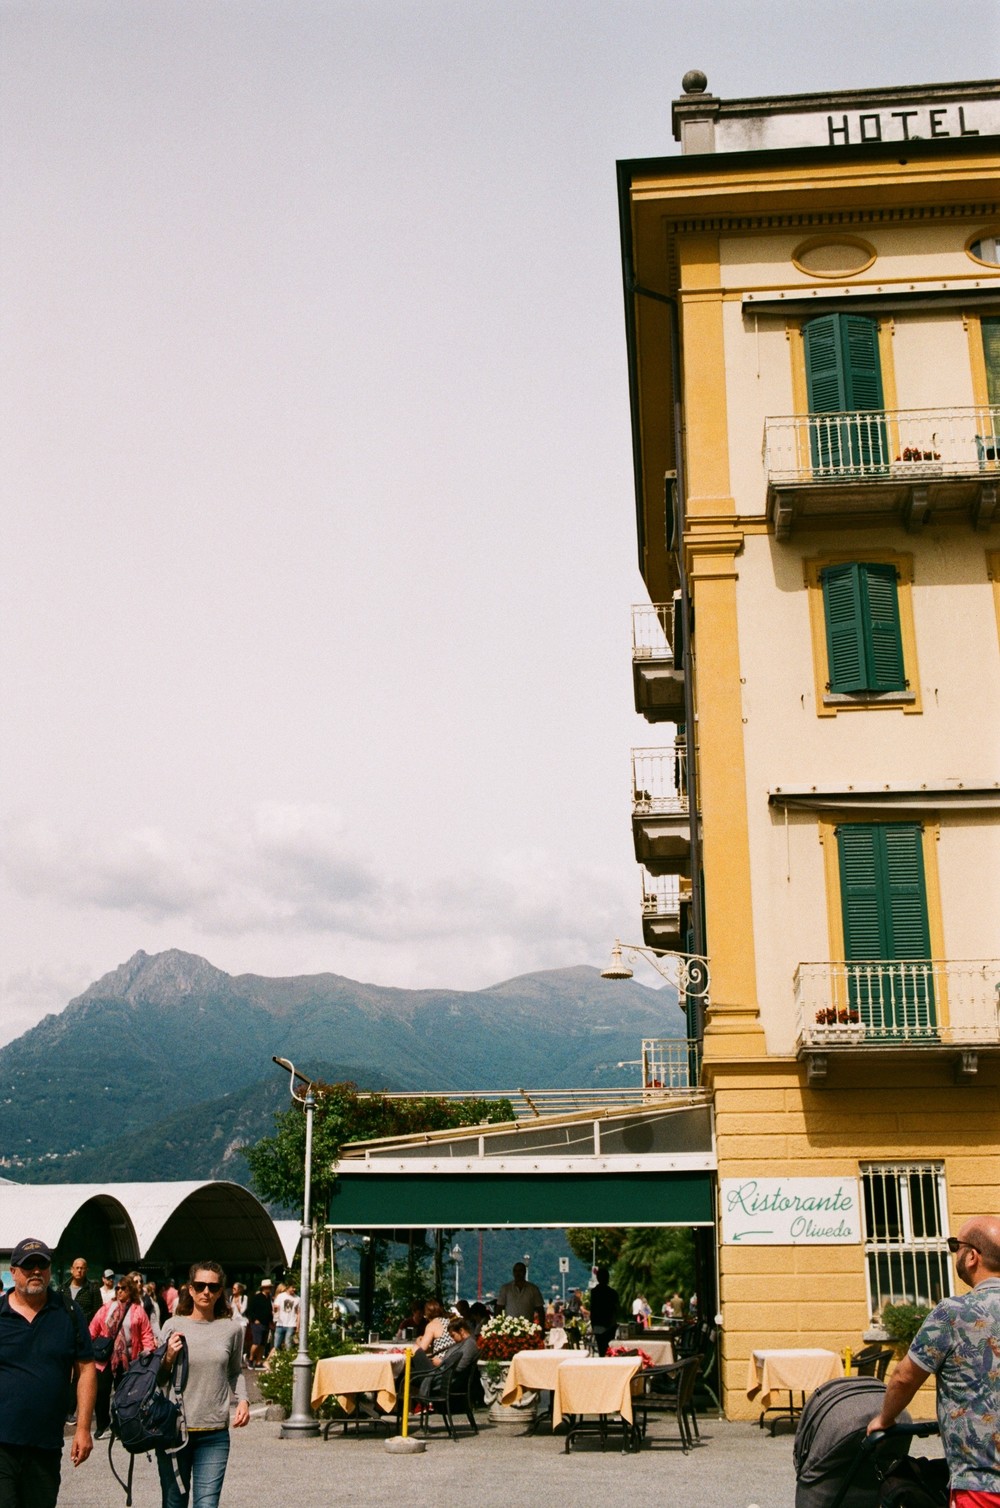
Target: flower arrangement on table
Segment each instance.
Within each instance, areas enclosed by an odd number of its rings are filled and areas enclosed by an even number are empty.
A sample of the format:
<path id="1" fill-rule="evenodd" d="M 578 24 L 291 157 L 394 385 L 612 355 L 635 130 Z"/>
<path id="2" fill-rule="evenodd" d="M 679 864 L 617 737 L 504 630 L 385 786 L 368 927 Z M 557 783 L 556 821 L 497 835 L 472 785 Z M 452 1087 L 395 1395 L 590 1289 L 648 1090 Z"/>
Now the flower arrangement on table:
<path id="1" fill-rule="evenodd" d="M 629 1358 L 636 1357 L 640 1359 L 643 1369 L 649 1368 L 654 1365 L 652 1357 L 641 1347 L 630 1347 L 612 1344 L 608 1346 L 606 1355 L 610 1357 Z"/>
<path id="2" fill-rule="evenodd" d="M 484 1324 L 477 1339 L 481 1361 L 509 1361 L 520 1351 L 531 1349 L 542 1349 L 544 1345 L 544 1333 L 539 1325 L 527 1319 L 498 1315 Z"/>

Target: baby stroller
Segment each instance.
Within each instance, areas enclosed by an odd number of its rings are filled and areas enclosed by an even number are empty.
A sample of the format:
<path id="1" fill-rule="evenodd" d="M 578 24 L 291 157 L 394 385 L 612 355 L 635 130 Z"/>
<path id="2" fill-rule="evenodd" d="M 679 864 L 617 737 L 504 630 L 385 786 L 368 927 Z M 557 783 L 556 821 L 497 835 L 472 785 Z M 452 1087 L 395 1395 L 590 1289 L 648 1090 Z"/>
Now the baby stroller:
<path id="1" fill-rule="evenodd" d="M 796 1474 L 796 1508 L 900 1508 L 947 1508 L 947 1466 L 942 1462 L 907 1458 L 912 1438 L 937 1434 L 937 1423 L 929 1421 L 915 1423 L 903 1412 L 891 1430 L 867 1436 L 867 1425 L 880 1409 L 885 1390 L 885 1383 L 873 1377 L 851 1377 L 829 1381 L 814 1392 L 802 1410 L 792 1451 Z"/>

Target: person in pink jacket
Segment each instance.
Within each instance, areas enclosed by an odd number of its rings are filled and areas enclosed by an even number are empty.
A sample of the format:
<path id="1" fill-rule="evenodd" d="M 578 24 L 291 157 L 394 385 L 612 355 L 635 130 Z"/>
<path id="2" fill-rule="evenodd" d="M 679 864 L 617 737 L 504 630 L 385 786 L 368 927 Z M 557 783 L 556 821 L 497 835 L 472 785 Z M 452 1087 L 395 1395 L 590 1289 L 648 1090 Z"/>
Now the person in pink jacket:
<path id="1" fill-rule="evenodd" d="M 94 1316 L 89 1327 L 92 1339 L 103 1337 L 113 1338 L 111 1360 L 97 1363 L 98 1387 L 95 1411 L 95 1438 L 100 1438 L 109 1428 L 111 1395 L 114 1384 L 138 1355 L 156 1348 L 153 1332 L 141 1301 L 141 1286 L 132 1275 L 117 1280 L 114 1300 L 103 1305 Z"/>

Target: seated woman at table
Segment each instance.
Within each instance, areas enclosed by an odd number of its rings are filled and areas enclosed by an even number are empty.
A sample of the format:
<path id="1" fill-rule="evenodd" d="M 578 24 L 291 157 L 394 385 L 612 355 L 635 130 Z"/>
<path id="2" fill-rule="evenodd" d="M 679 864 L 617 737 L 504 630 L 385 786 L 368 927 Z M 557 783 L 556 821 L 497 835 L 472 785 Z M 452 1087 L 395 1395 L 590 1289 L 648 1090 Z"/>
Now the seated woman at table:
<path id="1" fill-rule="evenodd" d="M 448 1318 L 441 1303 L 435 1299 L 428 1299 L 425 1305 L 426 1326 L 417 1344 L 418 1351 L 429 1354 L 432 1358 L 441 1356 L 452 1348 L 455 1343 L 448 1328 Z"/>
<path id="2" fill-rule="evenodd" d="M 408 1314 L 404 1316 L 396 1332 L 394 1339 L 399 1342 L 408 1339 L 419 1339 L 423 1332 L 427 1323 L 425 1312 L 425 1304 L 423 1300 L 417 1299 L 413 1303 Z M 407 1331 L 411 1332 L 408 1338 Z"/>
<path id="3" fill-rule="evenodd" d="M 411 1363 L 411 1379 L 419 1383 L 417 1391 L 420 1397 L 427 1397 L 434 1376 L 454 1370 L 463 1371 L 477 1360 L 479 1352 L 477 1342 L 469 1327 L 469 1321 L 463 1316 L 457 1315 L 448 1322 L 450 1344 L 447 1350 L 434 1356 L 418 1349 L 414 1351 Z"/>

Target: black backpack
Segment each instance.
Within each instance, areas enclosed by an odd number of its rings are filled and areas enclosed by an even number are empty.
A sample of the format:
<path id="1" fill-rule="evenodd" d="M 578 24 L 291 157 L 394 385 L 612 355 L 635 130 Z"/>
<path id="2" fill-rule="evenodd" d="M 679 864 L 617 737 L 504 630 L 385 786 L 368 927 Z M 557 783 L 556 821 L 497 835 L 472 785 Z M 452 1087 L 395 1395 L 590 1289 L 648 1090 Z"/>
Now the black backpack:
<path id="1" fill-rule="evenodd" d="M 167 1341 L 155 1349 L 139 1355 L 117 1382 L 111 1400 L 111 1427 L 109 1443 L 109 1462 L 113 1473 L 126 1492 L 126 1508 L 132 1508 L 132 1480 L 135 1456 L 156 1449 L 175 1454 L 186 1443 L 187 1435 L 181 1395 L 187 1382 L 188 1360 L 186 1343 L 182 1348 L 171 1372 L 169 1393 L 162 1390 L 157 1381 L 158 1372 L 165 1366 Z M 123 1481 L 114 1468 L 110 1453 L 117 1438 L 130 1456 L 127 1480 Z"/>

